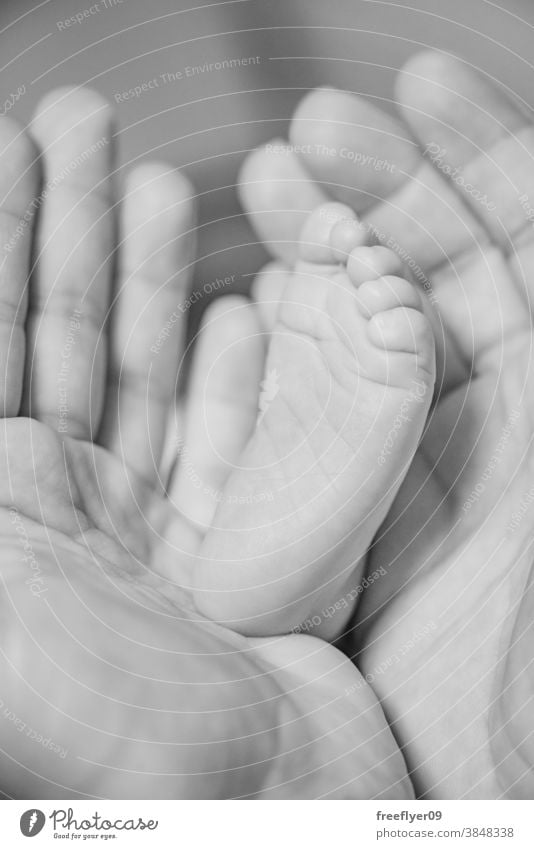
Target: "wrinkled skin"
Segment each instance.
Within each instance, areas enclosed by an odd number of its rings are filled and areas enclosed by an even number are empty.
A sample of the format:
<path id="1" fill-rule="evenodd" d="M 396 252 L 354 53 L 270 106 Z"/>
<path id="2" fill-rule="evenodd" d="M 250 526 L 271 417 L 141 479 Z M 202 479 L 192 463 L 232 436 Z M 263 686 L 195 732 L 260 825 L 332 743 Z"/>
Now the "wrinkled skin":
<path id="1" fill-rule="evenodd" d="M 0 354 L 3 362 L 0 509 L 1 638 L 0 791 L 7 798 L 167 798 L 286 797 L 413 798 L 403 759 L 373 691 L 340 651 L 312 637 L 295 635 L 269 640 L 248 640 L 195 614 L 188 600 L 188 575 L 206 528 L 182 515 L 180 477 L 165 489 L 159 476 L 164 461 L 166 412 L 173 400 L 183 327 L 179 321 L 158 350 L 157 333 L 186 294 L 193 227 L 191 189 L 177 174 L 156 163 L 139 165 L 126 180 L 118 235 L 113 226 L 111 143 L 99 147 L 75 170 L 68 165 L 110 133 L 110 108 L 92 91 L 63 89 L 47 96 L 27 134 L 6 117 L 0 121 L 0 217 L 4 250 Z M 221 376 L 217 397 L 208 403 L 221 444 L 248 435 L 256 409 L 233 401 L 244 385 L 240 353 Z M 192 378 L 191 398 L 198 398 L 204 364 L 212 362 L 226 336 L 247 331 L 219 306 L 209 313 L 221 319 L 203 335 L 203 349 Z M 215 479 L 226 474 L 211 463 L 207 444 L 191 448 Z M 184 428 L 195 431 L 195 410 L 189 409 Z M 39 216 L 25 213 L 40 196 Z"/>
<path id="2" fill-rule="evenodd" d="M 531 309 L 534 281 L 534 241 L 529 209 L 534 193 L 534 129 L 507 96 L 467 66 L 442 54 L 424 53 L 413 58 L 398 79 L 396 95 L 401 118 L 394 120 L 368 101 L 332 89 L 313 92 L 299 105 L 290 130 L 290 143 L 351 150 L 382 163 L 374 167 L 357 166 L 341 156 L 285 153 L 281 158 L 260 150 L 251 156 L 243 169 L 241 194 L 254 223 L 276 259 L 256 281 L 256 298 L 261 305 L 282 278 L 306 210 L 331 197 L 354 206 L 387 244 L 396 244 L 430 299 L 440 351 L 438 391 L 425 436 L 399 496 L 371 551 L 369 569 L 384 568 L 388 573 L 366 590 L 349 642 L 349 651 L 378 695 L 407 762 L 416 793 L 425 798 L 533 798 L 533 757 L 532 590 L 534 384 L 532 374 Z"/>

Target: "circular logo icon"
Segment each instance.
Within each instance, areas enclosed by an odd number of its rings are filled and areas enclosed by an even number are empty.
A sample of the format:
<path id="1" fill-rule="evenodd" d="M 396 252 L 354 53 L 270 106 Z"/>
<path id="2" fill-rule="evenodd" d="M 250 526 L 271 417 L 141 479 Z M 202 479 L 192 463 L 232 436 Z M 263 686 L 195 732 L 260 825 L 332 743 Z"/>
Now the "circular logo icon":
<path id="1" fill-rule="evenodd" d="M 27 837 L 33 837 L 40 833 L 45 824 L 46 818 L 44 813 L 37 809 L 31 809 L 23 813 L 20 819 L 20 829 L 23 835 Z"/>

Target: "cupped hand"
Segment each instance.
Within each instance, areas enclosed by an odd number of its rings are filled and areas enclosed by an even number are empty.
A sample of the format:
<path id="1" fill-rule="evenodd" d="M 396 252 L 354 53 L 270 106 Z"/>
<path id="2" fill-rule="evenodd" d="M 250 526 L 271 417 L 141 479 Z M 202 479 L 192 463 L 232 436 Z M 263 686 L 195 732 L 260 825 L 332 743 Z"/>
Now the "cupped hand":
<path id="1" fill-rule="evenodd" d="M 293 635 L 279 640 L 248 640 L 195 614 L 187 591 L 195 557 L 232 452 L 240 452 L 257 411 L 243 399 L 243 385 L 255 391 L 260 348 L 228 353 L 214 394 L 204 398 L 207 372 L 228 347 L 228 339 L 254 338 L 253 312 L 244 301 L 229 298 L 208 313 L 190 381 L 190 399 L 183 419 L 189 453 L 169 484 L 165 448 L 175 418 L 175 384 L 182 368 L 185 315 L 193 260 L 193 199 L 190 185 L 170 168 L 156 163 L 136 165 L 125 179 L 121 207 L 117 213 L 112 184 L 120 172 L 114 172 L 111 110 L 98 94 L 83 89 L 61 89 L 45 97 L 27 133 L 7 118 L 0 122 L 0 223 L 2 229 L 0 355 L 4 380 L 0 390 L 0 792 L 7 798 L 118 797 L 119 798 L 315 797 L 410 797 L 413 794 L 401 756 L 374 694 L 343 655 L 315 638 Z M 203 482 L 192 487 L 192 472 Z"/>
<path id="2" fill-rule="evenodd" d="M 532 300 L 534 289 L 533 209 L 534 205 L 534 129 L 515 99 L 465 64 L 442 54 L 424 53 L 413 58 L 398 77 L 396 96 L 400 118 L 393 118 L 366 99 L 323 88 L 305 97 L 292 120 L 289 142 L 254 152 L 243 168 L 241 193 L 252 219 L 276 259 L 258 276 L 255 295 L 268 322 L 305 214 L 330 197 L 354 206 L 378 238 L 399 252 L 427 295 L 437 337 L 439 378 L 434 407 L 417 456 L 393 508 L 370 553 L 369 570 L 383 575 L 366 590 L 352 637 L 352 656 L 380 699 L 407 762 L 417 795 L 429 798 L 531 798 L 534 791 L 532 775 L 532 636 L 533 604 L 531 543 L 534 525 L 533 455 Z"/>

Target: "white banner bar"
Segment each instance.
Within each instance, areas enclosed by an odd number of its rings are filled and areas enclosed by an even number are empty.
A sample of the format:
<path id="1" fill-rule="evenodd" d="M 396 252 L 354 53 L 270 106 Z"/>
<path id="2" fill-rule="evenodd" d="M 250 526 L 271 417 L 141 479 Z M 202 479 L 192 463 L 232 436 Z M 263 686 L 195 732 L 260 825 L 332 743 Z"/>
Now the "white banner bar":
<path id="1" fill-rule="evenodd" d="M 157 801 L 44 801 L 7 801 L 0 805 L 0 821 L 1 845 L 9 848 L 30 845 L 41 847 L 66 845 L 67 841 L 81 845 L 125 847 L 134 846 L 197 849 L 229 846 L 233 849 L 304 849 L 315 847 L 347 849 L 367 847 L 405 847 L 425 849 L 429 847 L 508 847 L 512 849 L 534 849 L 533 803 L 529 801 L 422 802 L 312 801 L 295 802 Z M 34 837 L 35 844 L 27 843 Z"/>

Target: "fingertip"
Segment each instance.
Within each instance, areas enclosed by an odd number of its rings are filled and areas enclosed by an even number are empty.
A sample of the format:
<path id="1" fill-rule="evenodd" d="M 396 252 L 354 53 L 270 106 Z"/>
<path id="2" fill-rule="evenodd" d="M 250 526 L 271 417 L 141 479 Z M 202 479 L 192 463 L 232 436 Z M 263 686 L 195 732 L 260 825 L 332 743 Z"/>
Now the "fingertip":
<path id="1" fill-rule="evenodd" d="M 311 181 L 298 156 L 294 154 L 290 144 L 282 139 L 274 139 L 267 144 L 254 150 L 246 157 L 238 175 L 238 192 L 242 203 L 246 210 L 252 213 L 259 210 L 284 208 L 286 199 L 291 196 L 293 208 L 297 208 L 302 190 Z M 298 186 L 301 180 L 303 187 Z"/>
<path id="2" fill-rule="evenodd" d="M 209 304 L 204 313 L 199 332 L 199 340 L 201 345 L 209 344 L 210 348 L 221 351 L 231 347 L 240 341 L 248 337 L 253 337 L 261 332 L 255 305 L 245 296 L 237 294 L 226 294 L 217 298 Z"/>
<path id="3" fill-rule="evenodd" d="M 91 120 L 92 132 L 100 130 L 103 139 L 108 139 L 112 130 L 114 118 L 114 110 L 108 99 L 95 89 L 83 86 L 61 86 L 50 91 L 39 101 L 30 125 L 31 131 L 44 141 L 57 139 L 66 132 L 75 130 L 80 124 L 80 133 L 84 132 L 83 126 L 85 122 Z"/>
<path id="4" fill-rule="evenodd" d="M 300 241 L 299 250 L 301 259 L 307 262 L 313 262 L 323 264 L 330 264 L 335 261 L 332 254 L 331 239 L 331 233 L 334 225 L 341 221 L 354 219 L 355 215 L 349 206 L 335 202 L 329 202 L 321 205 L 310 213 L 305 221 L 300 234 Z"/>
<path id="5" fill-rule="evenodd" d="M 237 184 L 239 197 L 247 210 L 266 206 L 272 202 L 273 194 L 276 190 L 273 181 L 286 179 L 292 173 L 295 162 L 286 142 L 282 139 L 275 138 L 268 143 L 253 150 L 247 155 L 239 170 Z"/>
<path id="6" fill-rule="evenodd" d="M 322 145 L 326 148 L 336 147 L 339 134 L 336 124 L 345 118 L 347 113 L 354 105 L 355 97 L 347 92 L 326 86 L 314 89 L 306 94 L 298 104 L 294 112 L 290 126 L 289 137 L 292 143 L 297 146 L 305 143 L 309 145 Z"/>
<path id="7" fill-rule="evenodd" d="M 176 226 L 192 226 L 195 219 L 196 203 L 196 194 L 192 185 L 188 178 L 175 168 L 164 162 L 149 160 L 138 165 L 126 175 L 124 189 L 124 198 L 136 207 L 139 217 L 149 218 L 163 211 L 171 215 Z"/>
<path id="8" fill-rule="evenodd" d="M 313 177 L 328 187 L 328 191 L 338 200 L 346 201 L 359 212 L 374 204 L 377 200 L 390 194 L 403 184 L 407 174 L 412 173 L 418 161 L 419 153 L 403 124 L 365 98 L 350 92 L 331 89 L 320 89 L 312 92 L 303 99 L 295 111 L 289 134 L 292 143 L 303 150 L 302 158 Z"/>
<path id="9" fill-rule="evenodd" d="M 431 49 L 425 49 L 417 51 L 410 56 L 403 65 L 400 70 L 400 74 L 409 74 L 413 77 L 431 80 L 446 79 L 448 74 L 461 63 L 457 58 L 445 53 Z"/>
<path id="10" fill-rule="evenodd" d="M 347 263 L 349 256 L 353 250 L 369 243 L 370 239 L 369 229 L 355 216 L 352 219 L 348 218 L 337 222 L 333 225 L 330 237 L 330 242 L 332 257 L 343 263 Z"/>
<path id="11" fill-rule="evenodd" d="M 252 152 L 245 161 L 239 175 L 238 193 L 242 204 L 250 219 L 251 224 L 264 244 L 274 255 L 287 262 L 293 262 L 296 257 L 298 236 L 308 213 L 326 199 L 323 192 L 310 177 L 299 157 L 292 150 L 290 145 L 282 140 L 276 139 Z"/>
<path id="12" fill-rule="evenodd" d="M 14 151 L 22 164 L 29 164 L 37 157 L 37 147 L 20 122 L 10 116 L 0 116 L 0 155 L 3 155 L 9 151 Z"/>
<path id="13" fill-rule="evenodd" d="M 423 145 L 437 144 L 450 158 L 452 146 L 455 164 L 462 165 L 501 139 L 504 131 L 511 134 L 528 124 L 527 119 L 505 91 L 497 85 L 495 79 L 489 79 L 468 62 L 447 53 L 425 49 L 410 57 L 397 76 L 395 87 L 396 100 L 407 121 Z"/>

